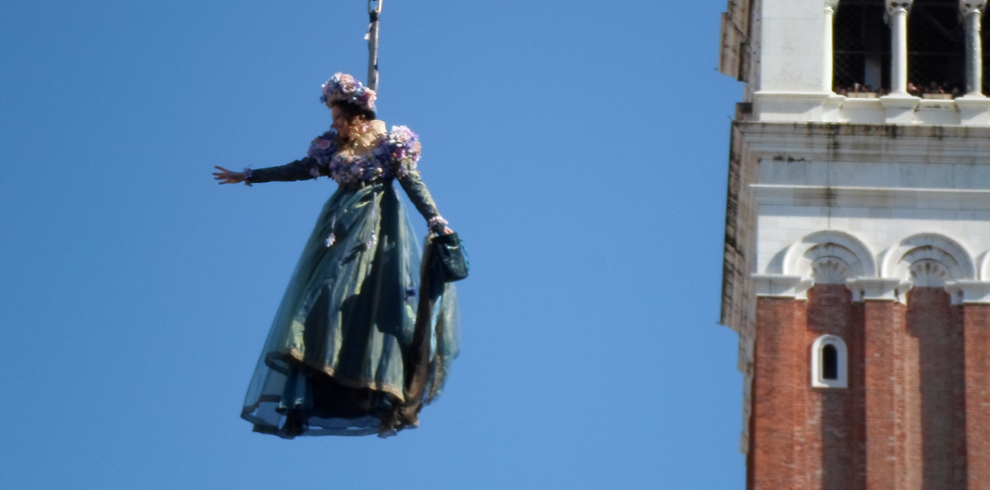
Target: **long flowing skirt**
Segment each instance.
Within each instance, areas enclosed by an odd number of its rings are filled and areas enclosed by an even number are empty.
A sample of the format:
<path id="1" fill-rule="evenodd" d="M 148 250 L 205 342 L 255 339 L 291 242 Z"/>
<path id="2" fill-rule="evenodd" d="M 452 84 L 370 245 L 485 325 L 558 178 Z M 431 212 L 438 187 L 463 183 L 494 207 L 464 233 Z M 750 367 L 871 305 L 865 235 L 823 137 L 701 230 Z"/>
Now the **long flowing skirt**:
<path id="1" fill-rule="evenodd" d="M 458 351 L 457 299 L 453 286 L 438 279 L 430 266 L 421 267 L 421 248 L 391 180 L 357 189 L 340 187 L 327 202 L 306 245 L 277 312 L 247 392 L 241 417 L 254 424 L 254 431 L 290 438 L 301 435 L 348 435 L 385 434 L 417 425 L 419 409 L 440 394 L 450 363 Z"/>

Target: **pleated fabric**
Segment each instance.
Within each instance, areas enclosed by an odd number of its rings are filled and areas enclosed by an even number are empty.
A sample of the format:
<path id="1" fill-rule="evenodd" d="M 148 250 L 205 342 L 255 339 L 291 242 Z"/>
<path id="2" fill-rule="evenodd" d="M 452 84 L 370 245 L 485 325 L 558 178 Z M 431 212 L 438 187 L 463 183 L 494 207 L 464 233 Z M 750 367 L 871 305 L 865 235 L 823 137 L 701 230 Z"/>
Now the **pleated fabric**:
<path id="1" fill-rule="evenodd" d="M 302 435 L 390 435 L 402 429 L 418 426 L 418 410 L 440 395 L 450 364 L 458 352 L 458 319 L 455 287 L 438 279 L 430 260 L 421 261 L 422 250 L 391 179 L 360 187 L 340 187 L 324 206 L 291 279 L 262 350 L 244 401 L 242 417 L 254 424 L 254 431 L 290 438 Z"/>

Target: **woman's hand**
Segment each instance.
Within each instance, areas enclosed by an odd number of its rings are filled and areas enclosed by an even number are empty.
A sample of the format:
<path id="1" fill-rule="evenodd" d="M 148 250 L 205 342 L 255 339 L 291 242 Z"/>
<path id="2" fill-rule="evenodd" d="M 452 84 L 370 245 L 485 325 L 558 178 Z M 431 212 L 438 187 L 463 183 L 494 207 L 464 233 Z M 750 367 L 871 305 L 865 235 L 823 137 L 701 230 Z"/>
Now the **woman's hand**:
<path id="1" fill-rule="evenodd" d="M 232 171 L 219 166 L 214 167 L 220 171 L 212 173 L 216 179 L 221 185 L 226 184 L 236 184 L 245 181 L 245 177 L 244 173 Z"/>

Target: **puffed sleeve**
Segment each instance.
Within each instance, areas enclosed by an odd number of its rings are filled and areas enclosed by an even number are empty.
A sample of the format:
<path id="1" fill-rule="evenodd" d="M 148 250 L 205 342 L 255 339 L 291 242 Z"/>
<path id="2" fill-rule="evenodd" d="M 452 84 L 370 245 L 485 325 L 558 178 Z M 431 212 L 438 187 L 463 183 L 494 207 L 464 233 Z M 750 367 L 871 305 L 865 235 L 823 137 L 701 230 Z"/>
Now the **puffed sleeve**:
<path id="1" fill-rule="evenodd" d="M 416 208 L 427 221 L 430 227 L 440 230 L 448 223 L 440 215 L 435 203 L 420 175 L 417 166 L 421 151 L 421 147 L 418 136 L 405 126 L 399 126 L 392 129 L 381 142 L 375 152 L 386 164 L 391 172 L 399 182 Z"/>
<path id="2" fill-rule="evenodd" d="M 317 137 L 312 141 L 306 157 L 281 166 L 258 169 L 245 170 L 247 184 L 277 181 L 297 181 L 314 179 L 322 175 L 329 175 L 328 165 L 330 160 L 336 151 L 336 142 L 337 134 L 336 130 L 330 130 Z"/>
<path id="3" fill-rule="evenodd" d="M 310 157 L 306 157 L 284 165 L 250 170 L 246 181 L 251 184 L 278 181 L 296 181 L 313 179 L 322 174 L 322 168 L 318 165 L 316 160 Z"/>

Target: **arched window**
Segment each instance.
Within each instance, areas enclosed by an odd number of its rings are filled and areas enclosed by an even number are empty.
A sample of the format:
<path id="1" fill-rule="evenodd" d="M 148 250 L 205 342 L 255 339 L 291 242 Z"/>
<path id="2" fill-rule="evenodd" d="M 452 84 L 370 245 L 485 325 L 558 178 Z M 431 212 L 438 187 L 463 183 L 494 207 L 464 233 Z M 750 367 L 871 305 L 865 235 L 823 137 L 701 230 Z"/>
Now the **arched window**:
<path id="1" fill-rule="evenodd" d="M 814 342 L 812 348 L 812 364 L 811 368 L 812 386 L 816 388 L 848 388 L 848 358 L 846 345 L 840 337 L 832 335 L 823 335 Z"/>
<path id="2" fill-rule="evenodd" d="M 914 0 L 908 20 L 908 82 L 915 87 L 909 86 L 908 91 L 917 96 L 936 94 L 956 95 L 960 96 L 966 93 L 965 78 L 965 46 L 966 34 L 965 27 L 960 21 L 960 6 L 958 0 Z"/>
<path id="3" fill-rule="evenodd" d="M 822 348 L 822 378 L 825 380 L 838 380 L 838 355 L 837 350 L 833 344 L 825 344 Z"/>
<path id="4" fill-rule="evenodd" d="M 890 29 L 884 20 L 886 10 L 883 0 L 840 0 L 833 26 L 833 91 L 838 94 L 847 95 L 854 93 L 887 93 L 890 87 L 891 37 Z"/>

